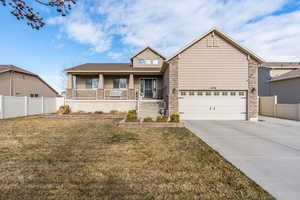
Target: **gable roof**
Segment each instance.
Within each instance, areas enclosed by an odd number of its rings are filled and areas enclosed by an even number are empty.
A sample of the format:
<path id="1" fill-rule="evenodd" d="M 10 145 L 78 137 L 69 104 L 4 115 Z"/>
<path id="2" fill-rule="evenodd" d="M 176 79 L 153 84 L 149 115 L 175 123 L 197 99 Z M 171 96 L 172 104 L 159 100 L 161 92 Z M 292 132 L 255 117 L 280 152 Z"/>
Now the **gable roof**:
<path id="1" fill-rule="evenodd" d="M 17 72 L 25 74 L 36 77 L 47 86 L 54 92 L 58 95 L 59 93 L 54 89 L 47 83 L 36 74 L 33 73 L 23 69 L 15 66 L 13 65 L 0 65 L 0 74 L 6 72 L 11 72 L 9 71 Z"/>
<path id="2" fill-rule="evenodd" d="M 223 32 L 217 29 L 218 28 L 214 28 L 212 29 L 187 45 L 181 49 L 176 53 L 167 59 L 167 61 L 169 61 L 183 52 L 207 36 L 212 33 L 215 33 L 241 51 L 246 54 L 251 56 L 254 59 L 260 63 L 266 62 L 262 59 L 262 58 L 258 56 L 250 50 L 245 47 L 244 47 L 237 42 L 235 41 L 229 36 Z"/>
<path id="3" fill-rule="evenodd" d="M 300 69 L 296 69 L 296 70 L 291 71 L 287 73 L 285 73 L 281 75 L 270 80 L 270 82 L 280 81 L 289 79 L 300 78 Z"/>
<path id="4" fill-rule="evenodd" d="M 153 52 L 159 56 L 164 60 L 166 59 L 164 56 L 157 51 L 152 48 L 148 46 L 146 47 L 140 51 L 136 53 L 136 54 L 131 57 L 131 60 L 133 60 L 133 58 L 134 58 L 142 53 L 148 49 Z"/>

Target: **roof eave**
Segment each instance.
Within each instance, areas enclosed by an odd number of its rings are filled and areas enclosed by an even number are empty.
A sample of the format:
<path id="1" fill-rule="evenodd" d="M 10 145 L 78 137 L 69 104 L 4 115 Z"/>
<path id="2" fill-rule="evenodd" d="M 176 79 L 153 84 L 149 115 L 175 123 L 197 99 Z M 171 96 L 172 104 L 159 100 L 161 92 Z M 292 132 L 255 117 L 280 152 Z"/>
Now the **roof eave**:
<path id="1" fill-rule="evenodd" d="M 295 77 L 291 77 L 281 78 L 268 81 L 270 82 L 276 82 L 283 81 L 287 80 L 300 78 L 300 76 L 293 76 Z"/>

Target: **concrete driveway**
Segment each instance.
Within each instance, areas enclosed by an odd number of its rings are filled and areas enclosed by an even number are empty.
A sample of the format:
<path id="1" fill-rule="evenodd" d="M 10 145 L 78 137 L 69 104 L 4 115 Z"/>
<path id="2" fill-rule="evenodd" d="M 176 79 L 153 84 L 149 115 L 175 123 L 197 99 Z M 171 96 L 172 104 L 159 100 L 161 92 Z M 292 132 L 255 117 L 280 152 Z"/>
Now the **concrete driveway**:
<path id="1" fill-rule="evenodd" d="M 186 127 L 217 151 L 230 162 L 242 171 L 249 177 L 278 199 L 283 200 L 300 200 L 300 122 L 271 118 L 261 117 L 259 122 L 237 121 L 185 121 Z"/>

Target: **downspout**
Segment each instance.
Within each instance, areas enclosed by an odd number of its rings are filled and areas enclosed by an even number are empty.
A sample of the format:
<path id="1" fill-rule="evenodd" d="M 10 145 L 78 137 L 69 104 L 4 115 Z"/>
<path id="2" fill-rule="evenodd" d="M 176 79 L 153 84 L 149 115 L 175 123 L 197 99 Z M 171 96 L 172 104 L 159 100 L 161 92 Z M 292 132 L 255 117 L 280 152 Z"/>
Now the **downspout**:
<path id="1" fill-rule="evenodd" d="M 12 96 L 13 90 L 12 92 L 13 88 L 13 71 L 10 71 L 10 96 Z"/>

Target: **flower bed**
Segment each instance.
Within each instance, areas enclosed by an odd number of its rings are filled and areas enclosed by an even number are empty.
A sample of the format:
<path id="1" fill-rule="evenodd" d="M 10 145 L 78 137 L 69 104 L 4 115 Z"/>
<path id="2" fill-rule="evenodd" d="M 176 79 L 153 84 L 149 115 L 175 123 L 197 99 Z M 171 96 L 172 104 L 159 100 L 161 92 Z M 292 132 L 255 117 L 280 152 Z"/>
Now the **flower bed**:
<path id="1" fill-rule="evenodd" d="M 107 113 L 103 114 L 81 114 L 75 113 L 77 114 L 49 114 L 41 115 L 45 118 L 55 118 L 68 119 L 72 118 L 73 119 L 85 119 L 89 118 L 102 119 L 123 119 L 127 116 L 124 114 L 111 114 Z"/>
<path id="2" fill-rule="evenodd" d="M 143 121 L 137 122 L 126 122 L 126 120 L 124 119 L 118 123 L 118 126 L 121 127 L 154 127 L 152 128 L 159 127 L 165 127 L 163 128 L 172 127 L 184 127 L 184 124 L 181 122 L 177 123 L 171 122 L 141 122 Z"/>

